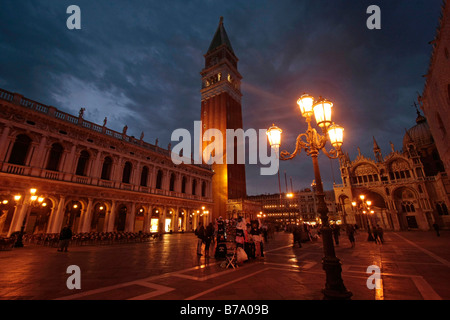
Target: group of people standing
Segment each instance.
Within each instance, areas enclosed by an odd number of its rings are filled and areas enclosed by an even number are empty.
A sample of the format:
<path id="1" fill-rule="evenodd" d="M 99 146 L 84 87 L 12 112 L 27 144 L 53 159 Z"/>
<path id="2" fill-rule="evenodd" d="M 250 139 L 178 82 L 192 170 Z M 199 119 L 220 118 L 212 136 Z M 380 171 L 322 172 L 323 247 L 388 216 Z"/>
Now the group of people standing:
<path id="1" fill-rule="evenodd" d="M 382 227 L 377 224 L 376 227 L 373 227 L 372 230 L 368 229 L 369 235 L 369 241 L 375 241 L 375 243 L 379 244 L 383 244 L 384 242 L 384 231 Z M 370 237 L 372 237 L 372 240 L 370 240 Z"/>
<path id="2" fill-rule="evenodd" d="M 209 257 L 210 246 L 212 241 L 214 240 L 214 235 L 215 229 L 212 223 L 212 222 L 208 224 L 206 228 L 204 227 L 202 222 L 200 222 L 198 226 L 195 230 L 195 234 L 197 237 L 197 255 L 202 256 L 202 248 L 204 243 L 205 245 L 205 257 Z"/>
<path id="3" fill-rule="evenodd" d="M 293 234 L 293 245 L 299 244 L 297 245 L 302 248 L 302 241 L 306 241 L 315 240 L 316 238 L 312 239 L 310 229 L 300 226 L 295 226 L 292 232 Z M 378 225 L 372 229 L 368 229 L 369 236 L 368 237 L 368 241 L 373 241 L 378 244 L 384 244 L 384 229 Z M 348 224 L 344 226 L 346 234 L 351 244 L 351 248 L 355 248 L 355 235 L 359 226 L 355 225 Z M 337 224 L 330 225 L 335 245 L 339 246 L 340 242 L 341 226 Z M 306 232 L 306 236 L 302 233 Z"/>
<path id="4" fill-rule="evenodd" d="M 247 222 L 245 218 L 239 217 L 236 219 L 225 220 L 220 216 L 215 222 L 215 226 L 211 221 L 205 228 L 201 221 L 195 231 L 197 238 L 197 256 L 203 256 L 203 245 L 205 257 L 210 257 L 211 243 L 215 244 L 214 249 L 216 258 L 223 258 L 226 253 L 226 242 L 233 244 L 238 248 L 242 248 L 246 253 L 248 258 L 264 257 L 264 243 L 268 238 L 268 230 L 267 226 L 262 224 L 260 220 L 252 220 Z"/>
<path id="5" fill-rule="evenodd" d="M 268 242 L 267 241 L 268 237 L 268 230 L 267 225 L 263 225 L 260 220 L 252 220 L 248 223 L 243 217 L 239 217 L 237 222 L 236 229 L 236 246 L 242 248 L 246 254 L 248 258 L 253 258 L 264 257 L 264 241 Z"/>
<path id="6" fill-rule="evenodd" d="M 373 229 L 368 228 L 368 241 L 373 241 L 378 244 L 384 244 L 384 231 L 382 227 L 377 224 L 376 227 L 371 228 Z M 346 229 L 346 233 L 351 244 L 351 248 L 355 247 L 355 235 L 359 227 L 356 225 L 347 224 L 345 227 Z M 333 236 L 335 240 L 336 245 L 339 245 L 340 226 L 335 223 L 332 227 Z"/>

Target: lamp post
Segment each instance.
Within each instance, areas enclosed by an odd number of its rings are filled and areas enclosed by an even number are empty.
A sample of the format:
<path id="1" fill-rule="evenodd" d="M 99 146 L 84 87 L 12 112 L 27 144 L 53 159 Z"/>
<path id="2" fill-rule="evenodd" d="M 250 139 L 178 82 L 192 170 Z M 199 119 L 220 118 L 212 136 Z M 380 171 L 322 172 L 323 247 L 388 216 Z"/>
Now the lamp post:
<path id="1" fill-rule="evenodd" d="M 368 237 L 367 241 L 373 241 L 374 239 L 371 232 L 370 226 L 370 222 L 368 216 L 369 213 L 372 214 L 375 212 L 369 207 L 372 205 L 372 201 L 365 198 L 365 195 L 360 195 L 359 198 L 360 201 L 354 201 L 352 202 L 352 206 L 365 217 L 365 221 L 367 226 Z"/>
<path id="2" fill-rule="evenodd" d="M 343 141 L 343 128 L 335 124 L 331 120 L 331 110 L 333 105 L 330 101 L 320 98 L 316 101 L 309 94 L 304 94 L 297 101 L 302 115 L 306 120 L 308 127 L 306 133 L 302 133 L 297 137 L 295 150 L 292 154 L 283 150 L 280 154 L 280 160 L 290 160 L 300 153 L 302 149 L 312 158 L 316 187 L 316 195 L 318 203 L 317 210 L 320 215 L 322 223 L 322 227 L 324 258 L 322 259 L 323 268 L 326 274 L 326 282 L 324 290 L 323 288 L 324 299 L 350 299 L 352 293 L 345 288 L 341 275 L 342 271 L 340 260 L 336 257 L 331 230 L 328 219 L 328 210 L 325 199 L 318 161 L 318 156 L 320 149 L 331 159 L 338 158 Z M 281 143 L 281 129 L 273 125 L 267 132 L 269 142 L 271 146 L 277 154 Z M 310 125 L 314 114 L 318 126 L 322 129 L 322 134 L 320 134 Z M 326 143 L 329 141 L 334 148 L 329 151 L 325 149 Z"/>

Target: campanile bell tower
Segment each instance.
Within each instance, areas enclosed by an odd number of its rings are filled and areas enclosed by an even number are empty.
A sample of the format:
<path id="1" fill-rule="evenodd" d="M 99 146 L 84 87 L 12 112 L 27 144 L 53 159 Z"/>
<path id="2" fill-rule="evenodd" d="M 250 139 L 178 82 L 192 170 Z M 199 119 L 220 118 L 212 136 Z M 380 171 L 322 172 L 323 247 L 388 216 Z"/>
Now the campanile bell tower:
<path id="1" fill-rule="evenodd" d="M 246 198 L 245 164 L 236 164 L 237 160 L 232 164 L 226 164 L 226 129 L 243 129 L 240 86 L 242 77 L 237 68 L 238 59 L 234 52 L 224 27 L 222 16 L 217 30 L 205 56 L 205 66 L 201 73 L 202 78 L 201 103 L 202 136 L 207 129 L 217 129 L 222 132 L 224 149 L 223 164 L 213 164 L 214 175 L 212 181 L 212 186 L 214 206 L 213 218 L 226 217 L 228 199 Z M 203 142 L 203 149 L 211 142 Z"/>

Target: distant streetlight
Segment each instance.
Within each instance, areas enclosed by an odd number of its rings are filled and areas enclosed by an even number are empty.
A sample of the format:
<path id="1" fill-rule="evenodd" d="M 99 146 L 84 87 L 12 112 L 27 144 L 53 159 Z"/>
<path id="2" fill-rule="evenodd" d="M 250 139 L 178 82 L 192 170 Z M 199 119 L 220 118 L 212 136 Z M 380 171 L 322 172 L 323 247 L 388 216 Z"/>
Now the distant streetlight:
<path id="1" fill-rule="evenodd" d="M 43 203 L 44 199 L 43 197 L 36 196 L 37 190 L 36 188 L 32 188 L 28 191 L 30 192 L 30 196 L 24 198 L 24 204 L 26 204 L 30 207 L 28 211 L 27 211 L 23 220 L 20 232 L 18 236 L 14 245 L 14 247 L 22 247 L 24 246 L 23 241 L 23 237 L 27 219 L 29 214 L 31 211 L 32 207 L 36 207 L 40 205 L 46 206 L 46 203 Z M 13 199 L 17 202 L 23 197 L 20 195 L 15 195 Z"/>
<path id="2" fill-rule="evenodd" d="M 369 208 L 372 204 L 372 200 L 364 200 L 366 199 L 365 195 L 360 195 L 359 198 L 360 201 L 354 201 L 353 200 L 352 205 L 356 210 L 357 212 L 361 212 L 364 217 L 367 226 L 368 236 L 368 241 L 373 241 L 372 233 L 371 232 L 370 227 L 370 223 L 368 218 L 367 213 L 373 214 L 375 212 Z"/>
<path id="3" fill-rule="evenodd" d="M 335 253 L 332 235 L 332 231 L 329 224 L 328 215 L 328 210 L 325 199 L 318 161 L 318 154 L 321 149 L 330 159 L 335 159 L 339 156 L 341 147 L 343 143 L 343 133 L 344 129 L 340 126 L 334 124 L 331 120 L 331 112 L 333 103 L 325 99 L 320 98 L 316 101 L 312 96 L 304 93 L 297 101 L 302 115 L 306 120 L 308 127 L 307 131 L 298 136 L 296 142 L 296 147 L 293 154 L 283 150 L 280 154 L 280 160 L 289 160 L 293 158 L 303 150 L 312 158 L 315 177 L 316 189 L 316 195 L 318 203 L 318 211 L 320 215 L 322 224 L 323 246 L 325 256 L 322 261 L 324 269 L 326 273 L 326 283 L 323 291 L 325 299 L 349 299 L 353 294 L 345 288 L 341 275 L 342 271 L 341 264 Z M 273 125 L 267 132 L 268 138 L 272 148 L 277 152 L 281 144 L 281 129 Z M 316 122 L 322 131 L 321 135 L 310 125 L 314 114 Z M 335 149 L 328 151 L 324 148 L 328 140 Z"/>

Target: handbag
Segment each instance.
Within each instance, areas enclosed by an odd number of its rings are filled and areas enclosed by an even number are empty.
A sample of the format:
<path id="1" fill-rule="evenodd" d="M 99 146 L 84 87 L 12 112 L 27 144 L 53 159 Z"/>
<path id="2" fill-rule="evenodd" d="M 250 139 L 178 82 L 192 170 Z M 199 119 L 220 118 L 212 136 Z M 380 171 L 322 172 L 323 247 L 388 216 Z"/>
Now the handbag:
<path id="1" fill-rule="evenodd" d="M 248 260 L 248 257 L 246 253 L 243 248 L 239 247 L 237 249 L 237 261 L 238 263 L 243 262 Z"/>

